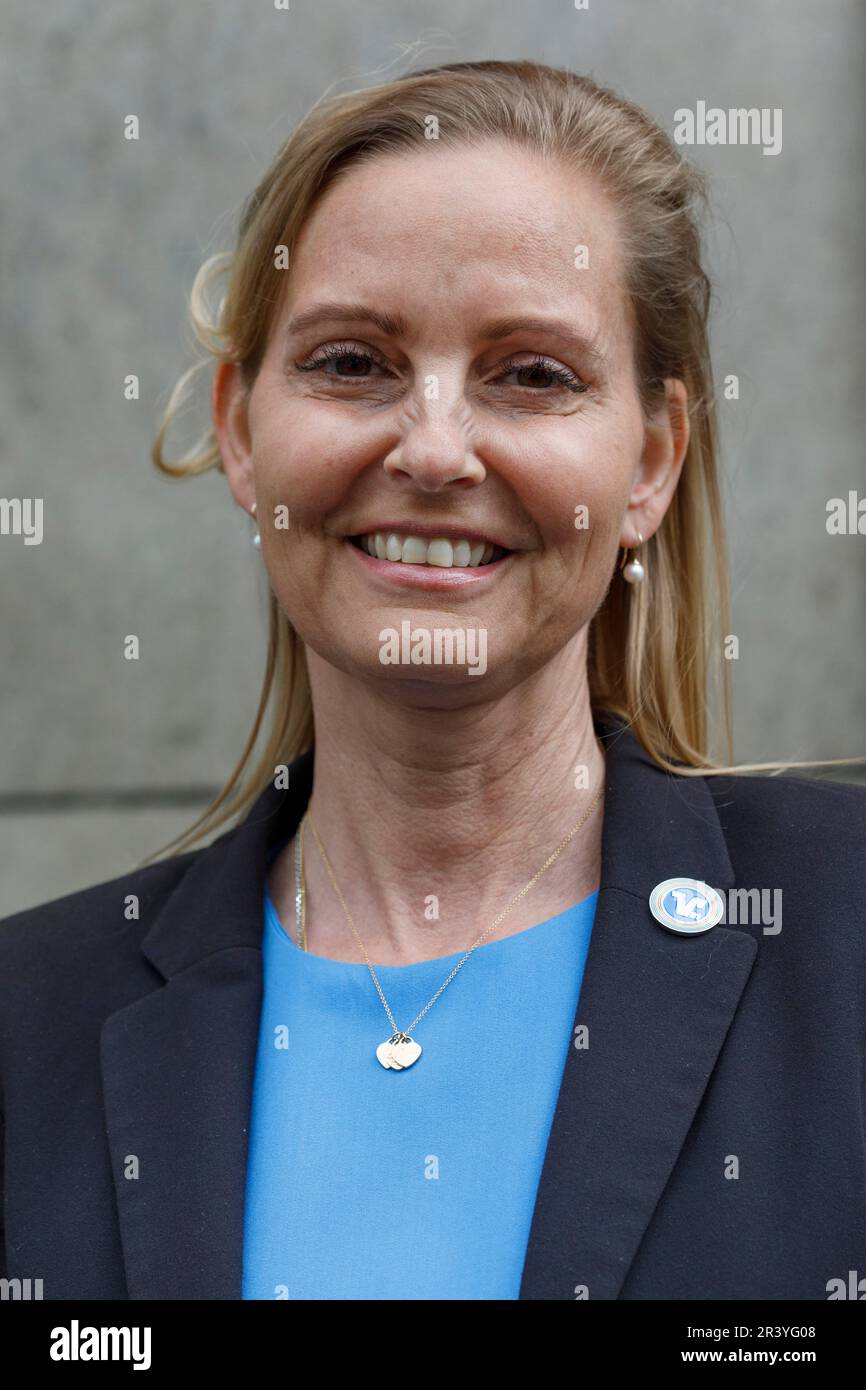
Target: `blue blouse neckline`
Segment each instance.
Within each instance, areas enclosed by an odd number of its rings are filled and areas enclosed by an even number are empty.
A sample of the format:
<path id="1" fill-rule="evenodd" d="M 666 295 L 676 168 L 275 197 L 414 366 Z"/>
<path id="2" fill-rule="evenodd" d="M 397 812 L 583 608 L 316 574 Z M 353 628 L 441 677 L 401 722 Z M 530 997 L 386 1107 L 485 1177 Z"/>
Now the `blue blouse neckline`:
<path id="1" fill-rule="evenodd" d="M 314 962 L 322 966 L 352 971 L 367 971 L 365 962 L 341 961 L 302 950 L 281 921 L 266 882 L 264 897 L 266 923 L 300 960 Z M 486 952 L 505 947 L 508 943 L 522 943 L 531 944 L 527 940 L 532 933 L 544 933 L 545 929 L 554 927 L 577 912 L 582 913 L 594 907 L 599 889 L 551 917 L 503 937 L 481 944 L 476 950 Z M 391 972 L 430 969 L 434 967 L 444 968 L 456 963 L 465 953 L 464 949 L 447 955 L 399 965 L 384 965 L 372 962 L 377 969 Z"/>

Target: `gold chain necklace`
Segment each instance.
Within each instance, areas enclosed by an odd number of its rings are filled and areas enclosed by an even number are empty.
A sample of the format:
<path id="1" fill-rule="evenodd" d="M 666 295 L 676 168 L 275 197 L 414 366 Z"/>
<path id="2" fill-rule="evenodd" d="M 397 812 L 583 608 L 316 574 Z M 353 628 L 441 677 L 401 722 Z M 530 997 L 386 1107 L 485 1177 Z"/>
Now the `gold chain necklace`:
<path id="1" fill-rule="evenodd" d="M 401 1070 L 413 1065 L 421 1054 L 422 1048 L 411 1036 L 412 1031 L 437 1000 L 471 954 L 528 892 L 552 864 L 587 820 L 603 795 L 604 783 L 585 812 L 537 872 L 473 944 L 406 1031 L 398 1028 L 365 947 L 358 933 L 347 905 L 333 873 L 329 860 L 311 815 L 305 813 L 296 836 L 296 893 L 295 898 L 298 945 L 307 951 L 306 922 L 306 891 L 303 870 L 303 848 L 305 827 L 308 818 L 329 877 L 351 929 L 359 945 L 393 1030 L 391 1036 L 376 1048 L 376 1057 L 385 1069 Z"/>

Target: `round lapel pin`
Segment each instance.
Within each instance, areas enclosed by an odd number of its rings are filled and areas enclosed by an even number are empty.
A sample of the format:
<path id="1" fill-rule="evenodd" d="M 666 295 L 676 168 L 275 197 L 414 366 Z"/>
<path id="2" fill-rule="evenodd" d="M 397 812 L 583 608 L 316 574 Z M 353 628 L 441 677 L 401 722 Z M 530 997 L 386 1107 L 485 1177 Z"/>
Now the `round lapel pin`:
<path id="1" fill-rule="evenodd" d="M 690 936 L 698 935 L 710 930 L 721 920 L 724 914 L 724 903 L 720 893 L 702 881 L 677 877 L 668 879 L 656 885 L 650 894 L 649 904 L 652 914 L 662 927 L 675 933 Z"/>

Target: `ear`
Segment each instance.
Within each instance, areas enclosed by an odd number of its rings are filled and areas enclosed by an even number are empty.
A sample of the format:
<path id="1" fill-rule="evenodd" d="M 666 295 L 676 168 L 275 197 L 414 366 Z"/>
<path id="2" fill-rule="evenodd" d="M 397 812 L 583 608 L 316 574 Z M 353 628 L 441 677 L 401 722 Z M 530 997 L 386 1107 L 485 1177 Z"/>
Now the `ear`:
<path id="1" fill-rule="evenodd" d="M 249 422 L 249 393 L 244 383 L 239 365 L 230 361 L 219 364 L 214 376 L 211 399 L 212 417 L 223 465 L 223 469 L 236 502 L 249 513 L 255 502 L 255 490 Z"/>
<path id="2" fill-rule="evenodd" d="M 645 426 L 644 446 L 629 498 L 628 509 L 620 539 L 621 546 L 630 548 L 638 546 L 638 531 L 645 542 L 658 528 L 670 504 L 678 484 L 690 437 L 687 390 L 683 382 L 674 378 L 665 379 L 665 400 Z"/>

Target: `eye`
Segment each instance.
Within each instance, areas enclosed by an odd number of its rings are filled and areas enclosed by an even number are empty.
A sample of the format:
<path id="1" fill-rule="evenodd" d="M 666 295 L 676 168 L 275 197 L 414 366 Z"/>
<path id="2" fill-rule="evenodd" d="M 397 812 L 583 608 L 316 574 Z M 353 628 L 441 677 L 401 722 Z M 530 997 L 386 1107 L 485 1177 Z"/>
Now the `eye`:
<path id="1" fill-rule="evenodd" d="M 369 375 L 371 367 L 378 367 L 386 371 L 383 363 L 369 350 L 350 343 L 329 343 L 319 348 L 313 356 L 305 361 L 295 363 L 296 369 L 303 372 L 319 371 L 329 379 L 360 380 Z M 336 370 L 340 364 L 347 366 L 347 371 Z M 332 363 L 335 371 L 327 371 L 326 369 Z"/>
<path id="2" fill-rule="evenodd" d="M 558 385 L 576 393 L 589 391 L 589 385 L 563 365 L 541 355 L 536 355 L 529 361 L 517 361 L 511 358 L 503 364 L 504 370 L 502 376 L 496 379 L 503 382 L 505 377 L 514 374 L 523 374 L 524 380 L 514 383 L 538 394 L 545 393 L 550 388 L 551 380 Z M 544 377 L 551 379 L 545 383 Z"/>

